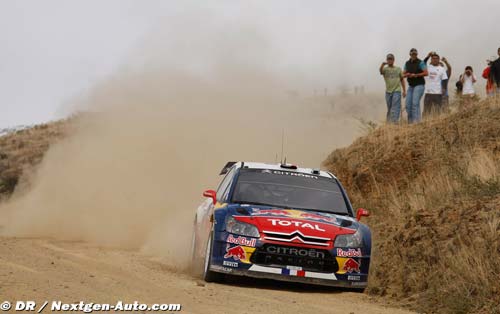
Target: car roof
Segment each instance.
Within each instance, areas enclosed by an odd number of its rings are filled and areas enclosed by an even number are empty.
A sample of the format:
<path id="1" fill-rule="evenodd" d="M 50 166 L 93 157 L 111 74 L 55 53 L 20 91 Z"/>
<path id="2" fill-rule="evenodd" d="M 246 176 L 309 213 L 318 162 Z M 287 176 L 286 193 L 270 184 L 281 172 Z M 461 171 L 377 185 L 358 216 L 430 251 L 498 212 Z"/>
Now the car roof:
<path id="1" fill-rule="evenodd" d="M 330 178 L 336 178 L 332 173 L 318 169 L 297 167 L 296 169 L 292 169 L 286 166 L 292 166 L 290 165 L 285 165 L 278 163 L 275 164 L 259 162 L 239 162 L 235 163 L 235 168 L 256 169 L 263 169 L 276 170 L 294 172 L 300 173 L 317 175 L 321 177 Z"/>

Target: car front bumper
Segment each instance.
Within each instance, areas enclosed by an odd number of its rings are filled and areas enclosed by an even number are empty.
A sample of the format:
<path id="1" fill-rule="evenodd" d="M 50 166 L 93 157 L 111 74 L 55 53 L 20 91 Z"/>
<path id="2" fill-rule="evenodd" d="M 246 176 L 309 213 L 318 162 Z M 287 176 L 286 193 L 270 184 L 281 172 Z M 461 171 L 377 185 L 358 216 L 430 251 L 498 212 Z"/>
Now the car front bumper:
<path id="1" fill-rule="evenodd" d="M 283 269 L 276 267 L 261 266 L 253 264 L 248 270 L 236 269 L 218 265 L 211 265 L 209 270 L 216 272 L 239 276 L 243 276 L 257 278 L 300 283 L 326 286 L 356 289 L 363 289 L 367 287 L 367 281 L 358 281 L 340 280 L 336 278 L 334 274 L 319 273 L 311 272 L 304 272 L 307 273 L 303 275 L 289 274 L 282 274 Z"/>

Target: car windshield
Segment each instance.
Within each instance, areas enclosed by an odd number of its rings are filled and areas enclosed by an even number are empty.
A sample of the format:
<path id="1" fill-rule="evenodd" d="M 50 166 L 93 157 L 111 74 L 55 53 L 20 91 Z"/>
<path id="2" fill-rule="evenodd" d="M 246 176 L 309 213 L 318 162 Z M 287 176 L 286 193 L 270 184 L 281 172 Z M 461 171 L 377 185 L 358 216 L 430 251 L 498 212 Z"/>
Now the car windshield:
<path id="1" fill-rule="evenodd" d="M 349 213 L 346 202 L 344 198 L 339 185 L 336 180 L 319 176 L 296 172 L 264 169 L 241 169 L 232 198 L 233 203 L 267 205 L 275 207 L 316 210 L 346 215 Z"/>

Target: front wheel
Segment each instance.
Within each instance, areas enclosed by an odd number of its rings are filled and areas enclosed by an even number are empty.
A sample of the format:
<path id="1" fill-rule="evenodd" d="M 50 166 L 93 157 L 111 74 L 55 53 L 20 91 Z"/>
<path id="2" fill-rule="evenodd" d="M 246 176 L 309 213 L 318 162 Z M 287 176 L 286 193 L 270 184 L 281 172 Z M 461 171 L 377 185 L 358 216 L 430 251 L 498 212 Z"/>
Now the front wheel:
<path id="1" fill-rule="evenodd" d="M 224 277 L 224 274 L 219 273 L 211 271 L 210 268 L 213 250 L 213 241 L 212 243 L 213 235 L 213 231 L 212 231 L 209 236 L 207 243 L 205 258 L 204 263 L 204 268 L 203 279 L 207 282 L 219 282 L 223 281 Z"/>
<path id="2" fill-rule="evenodd" d="M 197 231 L 196 217 L 193 226 L 193 230 L 191 248 L 191 271 L 194 276 L 199 277 L 203 274 L 203 270 L 204 260 L 200 255 L 198 252 L 199 250 L 198 245 L 199 245 L 197 237 L 197 234 L 196 229 Z"/>

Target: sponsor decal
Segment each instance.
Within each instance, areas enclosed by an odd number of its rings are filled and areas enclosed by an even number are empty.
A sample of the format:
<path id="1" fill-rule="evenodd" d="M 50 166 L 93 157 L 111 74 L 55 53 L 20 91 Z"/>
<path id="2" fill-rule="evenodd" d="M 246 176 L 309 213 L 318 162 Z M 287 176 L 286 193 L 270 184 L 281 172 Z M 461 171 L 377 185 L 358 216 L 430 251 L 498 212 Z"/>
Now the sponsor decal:
<path id="1" fill-rule="evenodd" d="M 273 170 L 272 172 L 273 174 L 284 175 L 300 177 L 315 179 L 318 179 L 318 176 L 312 175 L 307 174 L 298 172 L 289 172 L 285 171 Z"/>
<path id="2" fill-rule="evenodd" d="M 359 269 L 360 263 L 355 260 L 351 258 L 349 258 L 344 264 L 343 269 L 345 272 L 350 273 L 357 272 L 355 273 L 360 273 L 360 267 Z"/>
<path id="3" fill-rule="evenodd" d="M 238 262 L 227 261 L 223 261 L 223 265 L 226 266 L 237 268 L 239 266 Z"/>
<path id="4" fill-rule="evenodd" d="M 275 216 L 283 216 L 291 218 L 312 220 L 315 221 L 322 221 L 338 225 L 339 223 L 335 215 L 326 213 L 317 213 L 305 211 L 289 209 L 261 209 L 253 208 L 252 215 L 257 216 L 264 216 L 268 215 Z"/>
<path id="5" fill-rule="evenodd" d="M 252 247 L 255 247 L 256 243 L 256 239 L 248 239 L 244 237 L 240 236 L 239 235 L 236 239 L 233 235 L 230 234 L 226 240 L 228 243 L 240 245 Z"/>
<path id="6" fill-rule="evenodd" d="M 210 270 L 226 272 L 229 273 L 233 271 L 233 269 L 231 268 L 221 266 L 217 265 L 211 265 L 210 268 Z"/>
<path id="7" fill-rule="evenodd" d="M 318 251 L 314 249 L 298 248 L 290 247 L 268 246 L 267 245 L 266 250 L 268 253 L 277 254 L 289 255 L 296 256 L 304 257 L 319 258 L 324 259 L 325 257 L 325 253 L 323 252 Z"/>
<path id="8" fill-rule="evenodd" d="M 348 280 L 353 281 L 360 281 L 361 279 L 361 277 L 359 276 L 348 275 Z"/>
<path id="9" fill-rule="evenodd" d="M 272 219 L 268 219 L 272 224 L 274 226 L 295 226 L 301 228 L 315 230 L 324 232 L 325 230 L 321 228 L 318 224 L 314 224 L 305 222 L 292 220 Z"/>
<path id="10" fill-rule="evenodd" d="M 246 259 L 246 253 L 242 246 L 238 246 L 230 247 L 230 245 L 228 243 L 226 249 L 226 255 L 225 253 L 224 258 L 232 258 L 237 261 Z"/>
<path id="11" fill-rule="evenodd" d="M 367 282 L 353 282 L 352 281 L 351 286 L 367 286 Z"/>
<path id="12" fill-rule="evenodd" d="M 339 257 L 360 257 L 362 256 L 361 249 L 348 249 L 346 250 L 339 248 L 336 249 L 337 255 Z"/>

